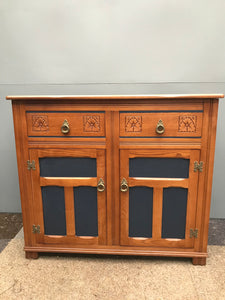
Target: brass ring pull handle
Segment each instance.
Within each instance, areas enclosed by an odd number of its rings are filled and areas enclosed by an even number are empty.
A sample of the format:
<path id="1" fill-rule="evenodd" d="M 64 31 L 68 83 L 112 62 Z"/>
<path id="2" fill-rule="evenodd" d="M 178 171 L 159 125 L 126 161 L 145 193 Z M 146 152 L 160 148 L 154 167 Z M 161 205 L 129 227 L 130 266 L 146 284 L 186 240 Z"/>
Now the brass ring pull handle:
<path id="1" fill-rule="evenodd" d="M 97 191 L 101 192 L 105 191 L 105 186 L 104 182 L 102 178 L 101 177 L 97 185 Z"/>
<path id="2" fill-rule="evenodd" d="M 120 189 L 121 192 L 127 192 L 128 190 L 128 184 L 126 179 L 124 177 L 121 182 Z"/>
<path id="3" fill-rule="evenodd" d="M 61 131 L 64 135 L 65 134 L 69 133 L 70 129 L 68 121 L 65 119 L 61 127 Z"/>
<path id="4" fill-rule="evenodd" d="M 159 134 L 163 134 L 165 132 L 165 128 L 162 120 L 159 120 L 156 127 L 156 133 Z"/>

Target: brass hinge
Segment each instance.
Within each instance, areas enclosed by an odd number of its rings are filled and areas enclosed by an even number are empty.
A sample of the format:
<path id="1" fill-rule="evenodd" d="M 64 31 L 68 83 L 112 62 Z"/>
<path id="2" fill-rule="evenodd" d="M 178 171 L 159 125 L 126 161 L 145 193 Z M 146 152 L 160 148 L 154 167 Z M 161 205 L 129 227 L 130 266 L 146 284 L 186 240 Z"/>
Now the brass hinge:
<path id="1" fill-rule="evenodd" d="M 40 225 L 35 226 L 34 224 L 32 227 L 32 233 L 36 234 L 36 233 L 40 234 Z"/>
<path id="2" fill-rule="evenodd" d="M 195 229 L 190 229 L 190 238 L 194 237 L 195 238 L 199 237 L 198 236 L 198 229 L 193 230 Z"/>
<path id="3" fill-rule="evenodd" d="M 27 162 L 27 169 L 29 170 L 34 169 L 32 170 L 36 170 L 35 163 L 35 162 L 33 159 L 31 163 L 29 159 Z"/>
<path id="4" fill-rule="evenodd" d="M 198 172 L 196 171 L 202 172 L 203 170 L 203 162 L 201 161 L 198 163 L 196 160 L 194 163 L 194 172 Z"/>

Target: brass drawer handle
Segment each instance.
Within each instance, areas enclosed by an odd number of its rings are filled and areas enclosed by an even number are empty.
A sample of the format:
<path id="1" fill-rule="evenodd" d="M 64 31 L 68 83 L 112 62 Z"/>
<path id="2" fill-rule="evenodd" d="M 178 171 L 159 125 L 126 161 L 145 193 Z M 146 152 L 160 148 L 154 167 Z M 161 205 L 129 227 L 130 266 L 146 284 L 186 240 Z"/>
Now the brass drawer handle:
<path id="1" fill-rule="evenodd" d="M 121 182 L 120 189 L 121 192 L 127 192 L 128 190 L 128 184 L 126 179 L 124 177 Z"/>
<path id="2" fill-rule="evenodd" d="M 70 129 L 68 121 L 65 119 L 61 127 L 61 131 L 64 135 L 65 134 L 69 133 Z"/>
<path id="3" fill-rule="evenodd" d="M 105 191 L 105 186 L 104 182 L 102 178 L 101 177 L 97 185 L 97 191 L 101 192 Z"/>
<path id="4" fill-rule="evenodd" d="M 162 120 L 159 120 L 156 127 L 156 133 L 159 134 L 163 134 L 165 132 L 165 128 Z"/>

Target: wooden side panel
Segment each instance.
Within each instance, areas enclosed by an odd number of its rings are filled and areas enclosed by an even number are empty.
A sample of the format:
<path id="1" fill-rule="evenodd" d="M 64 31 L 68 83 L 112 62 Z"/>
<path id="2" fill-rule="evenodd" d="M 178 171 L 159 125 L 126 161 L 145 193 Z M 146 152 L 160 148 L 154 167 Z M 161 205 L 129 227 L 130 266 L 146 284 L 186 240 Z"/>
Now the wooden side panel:
<path id="1" fill-rule="evenodd" d="M 218 103 L 218 99 L 214 99 L 208 104 L 209 110 L 209 125 L 206 129 L 208 130 L 208 134 L 206 135 L 205 140 L 204 150 L 202 153 L 203 158 L 205 158 L 205 170 L 204 168 L 205 175 L 202 179 L 204 180 L 204 185 L 202 184 L 200 188 L 204 190 L 202 202 L 202 207 L 199 207 L 200 212 L 202 213 L 201 217 L 198 215 L 197 221 L 201 220 L 201 224 L 198 225 L 201 231 L 200 239 L 199 250 L 203 252 L 203 251 L 207 252 L 208 234 L 209 221 L 210 211 L 211 198 L 212 184 L 213 177 L 214 157 L 215 151 L 216 133 L 217 125 Z M 201 159 L 202 161 L 202 156 Z"/>
<path id="2" fill-rule="evenodd" d="M 24 105 L 21 101 L 17 102 L 13 101 L 12 105 L 13 111 L 14 127 L 16 147 L 17 159 L 18 170 L 20 189 L 21 203 L 23 219 L 23 226 L 25 246 L 31 246 L 35 244 L 35 238 L 32 232 L 32 227 L 34 220 L 32 209 L 33 205 L 32 194 L 31 171 L 27 170 L 27 161 L 29 158 L 29 153 L 27 145 L 27 131 L 25 113 Z"/>

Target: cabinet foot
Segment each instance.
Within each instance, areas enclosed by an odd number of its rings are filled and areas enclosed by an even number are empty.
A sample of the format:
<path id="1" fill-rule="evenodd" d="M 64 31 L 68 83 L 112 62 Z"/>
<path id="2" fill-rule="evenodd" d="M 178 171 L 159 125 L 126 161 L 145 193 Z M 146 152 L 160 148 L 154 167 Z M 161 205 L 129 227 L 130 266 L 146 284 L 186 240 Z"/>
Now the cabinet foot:
<path id="1" fill-rule="evenodd" d="M 39 252 L 33 252 L 25 251 L 25 257 L 28 259 L 38 259 L 39 254 L 37 253 Z"/>
<path id="2" fill-rule="evenodd" d="M 193 260 L 192 261 L 193 265 L 206 265 L 206 257 L 195 257 L 191 259 Z"/>

